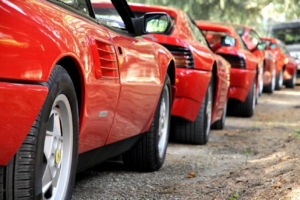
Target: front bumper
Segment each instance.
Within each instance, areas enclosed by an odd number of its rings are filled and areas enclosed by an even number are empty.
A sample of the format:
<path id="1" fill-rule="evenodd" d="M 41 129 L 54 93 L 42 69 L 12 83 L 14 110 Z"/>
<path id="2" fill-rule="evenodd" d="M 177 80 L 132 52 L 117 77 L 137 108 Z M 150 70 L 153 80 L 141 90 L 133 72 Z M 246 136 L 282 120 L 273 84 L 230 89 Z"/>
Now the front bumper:
<path id="1" fill-rule="evenodd" d="M 184 118 L 190 121 L 194 121 L 195 120 L 203 100 L 205 96 L 206 92 L 211 76 L 211 71 L 204 71 L 192 69 L 176 68 L 176 75 L 177 79 L 176 84 L 177 91 L 172 109 L 172 115 Z"/>
<path id="2" fill-rule="evenodd" d="M 48 92 L 48 88 L 44 86 L 25 84 L 19 84 L 3 82 L 0 82 L 0 103 L 1 107 L 0 114 L 0 125 L 1 129 L 0 134 L 0 165 L 5 166 L 17 151 L 23 142 L 35 120 L 43 104 Z"/>
<path id="3" fill-rule="evenodd" d="M 236 99 L 242 102 L 244 102 L 251 88 L 256 72 L 253 70 L 241 69 L 231 68 L 230 73 L 230 81 L 229 98 L 234 99 Z"/>

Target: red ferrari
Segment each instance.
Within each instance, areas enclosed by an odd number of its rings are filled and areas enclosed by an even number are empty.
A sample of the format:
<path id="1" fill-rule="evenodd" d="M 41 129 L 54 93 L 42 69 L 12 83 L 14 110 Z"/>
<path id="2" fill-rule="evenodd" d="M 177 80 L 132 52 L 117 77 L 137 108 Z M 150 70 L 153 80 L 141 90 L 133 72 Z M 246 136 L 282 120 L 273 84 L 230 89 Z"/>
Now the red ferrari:
<path id="1" fill-rule="evenodd" d="M 258 58 L 259 66 L 261 66 L 263 70 L 260 71 L 260 75 L 264 78 L 260 80 L 260 93 L 263 91 L 268 93 L 272 93 L 273 92 L 275 88 L 276 76 L 276 57 L 270 52 L 266 50 L 266 44 L 264 44 L 255 30 L 247 26 L 241 25 L 229 24 L 236 29 L 237 33 L 241 36 L 244 43 L 248 49 L 250 51 Z"/>
<path id="2" fill-rule="evenodd" d="M 284 83 L 288 88 L 294 88 L 295 84 L 296 84 L 297 74 L 297 67 L 298 65 L 294 58 L 291 57 L 288 50 L 283 42 L 277 39 L 273 38 L 261 38 L 267 45 L 267 49 L 271 51 L 274 55 L 276 55 L 276 80 L 275 89 L 279 91 Z"/>
<path id="3" fill-rule="evenodd" d="M 251 117 L 254 112 L 255 104 L 258 92 L 259 80 L 259 68 L 257 59 L 255 55 L 248 51 L 235 29 L 227 25 L 214 24 L 210 22 L 206 21 L 197 21 L 196 24 L 201 29 L 205 36 L 212 49 L 216 54 L 220 55 L 224 58 L 231 64 L 230 77 L 229 104 L 229 108 L 228 112 L 238 116 Z"/>
<path id="4" fill-rule="evenodd" d="M 155 32 L 164 33 L 171 25 L 170 16 L 164 13 L 146 13 L 140 19 L 135 18 L 125 0 L 111 0 L 123 21 L 105 19 L 97 20 L 89 0 L 50 1 L 42 0 L 29 0 L 25 1 L 0 1 L 1 24 L 0 29 L 0 103 L 1 107 L 0 118 L 0 199 L 70 199 L 75 179 L 75 173 L 112 157 L 123 154 L 124 163 L 135 169 L 147 171 L 158 170 L 164 162 L 170 126 L 172 99 L 175 89 L 175 62 L 172 54 L 159 44 L 141 39 L 142 34 Z M 157 24 L 164 25 L 156 28 Z"/>
<path id="5" fill-rule="evenodd" d="M 176 64 L 176 86 L 177 90 L 172 110 L 172 114 L 175 118 L 172 122 L 172 136 L 178 141 L 187 143 L 204 144 L 208 142 L 211 124 L 217 128 L 223 128 L 226 115 L 226 109 L 229 81 L 230 64 L 220 57 L 212 53 L 204 37 L 201 32 L 190 17 L 188 17 L 182 10 L 138 4 L 130 4 L 131 9 L 136 17 L 142 16 L 148 12 L 165 12 L 170 15 L 172 24 L 164 34 L 153 34 L 142 36 L 146 39 L 154 41 L 163 45 L 172 53 L 175 58 Z M 96 14 L 101 18 L 105 15 L 115 18 L 115 11 L 109 3 L 102 2 L 93 4 Z"/>

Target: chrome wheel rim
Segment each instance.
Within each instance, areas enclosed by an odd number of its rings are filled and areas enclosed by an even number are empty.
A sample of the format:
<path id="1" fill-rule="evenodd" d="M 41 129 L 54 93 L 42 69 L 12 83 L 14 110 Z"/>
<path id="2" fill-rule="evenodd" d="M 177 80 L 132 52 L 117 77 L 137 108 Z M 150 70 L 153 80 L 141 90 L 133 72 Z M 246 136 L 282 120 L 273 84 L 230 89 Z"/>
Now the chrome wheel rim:
<path id="1" fill-rule="evenodd" d="M 259 94 L 262 94 L 263 90 L 263 66 L 260 70 L 260 75 L 259 88 Z"/>
<path id="2" fill-rule="evenodd" d="M 207 121 L 206 128 L 206 134 L 208 137 L 210 130 L 211 123 L 212 109 L 212 97 L 211 84 L 208 88 L 208 94 L 207 98 L 208 98 L 207 102 L 206 111 L 206 117 Z"/>
<path id="3" fill-rule="evenodd" d="M 298 74 L 294 73 L 293 78 L 293 87 L 296 83 L 297 75 Z"/>
<path id="4" fill-rule="evenodd" d="M 167 138 L 168 135 L 170 111 L 170 95 L 169 90 L 167 85 L 165 85 L 163 91 L 163 93 L 160 106 L 159 125 L 158 134 L 159 134 L 158 147 L 159 155 L 160 159 L 163 159 L 166 149 L 168 141 L 167 142 L 168 136 Z"/>
<path id="5" fill-rule="evenodd" d="M 283 73 L 281 69 L 279 76 L 279 80 L 278 84 L 280 88 L 282 87 L 283 83 Z"/>
<path id="6" fill-rule="evenodd" d="M 224 105 L 223 113 L 222 118 L 222 124 L 226 123 L 225 122 L 227 110 L 227 99 Z"/>
<path id="7" fill-rule="evenodd" d="M 272 83 L 271 87 L 272 91 L 275 89 L 276 79 L 276 71 L 274 68 L 272 72 L 272 76 L 271 85 Z"/>
<path id="8" fill-rule="evenodd" d="M 61 94 L 57 96 L 53 104 L 51 112 L 49 117 L 45 139 L 44 147 L 44 151 L 43 166 L 44 172 L 42 178 L 42 189 L 43 199 L 64 199 L 66 195 L 66 191 L 69 183 L 71 165 L 72 161 L 73 139 L 73 129 L 72 114 L 70 104 L 66 96 Z"/>
<path id="9" fill-rule="evenodd" d="M 253 92 L 253 96 L 252 109 L 254 110 L 255 109 L 256 97 L 255 92 Z M 254 83 L 253 86 L 253 91 L 255 91 L 256 85 L 256 83 Z"/>

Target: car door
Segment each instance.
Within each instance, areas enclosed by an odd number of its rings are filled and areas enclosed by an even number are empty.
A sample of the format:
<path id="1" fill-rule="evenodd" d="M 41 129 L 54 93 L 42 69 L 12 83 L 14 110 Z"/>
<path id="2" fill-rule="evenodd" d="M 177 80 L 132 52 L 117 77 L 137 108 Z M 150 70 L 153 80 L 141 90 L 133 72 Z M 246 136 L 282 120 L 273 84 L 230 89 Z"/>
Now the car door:
<path id="1" fill-rule="evenodd" d="M 70 0 L 66 1 L 60 0 L 57 2 L 52 2 L 48 5 L 57 9 L 56 18 L 57 26 L 62 27 L 59 33 L 65 40 L 65 44 L 74 55 L 78 56 L 83 66 L 82 70 L 84 82 L 82 86 L 81 111 L 80 125 L 79 154 L 99 147 L 105 144 L 115 116 L 115 113 L 119 97 L 120 87 L 118 63 L 114 46 L 111 37 L 105 27 L 101 26 L 92 18 L 93 12 L 89 7 L 89 0 L 83 0 L 79 1 L 75 0 Z"/>
<path id="2" fill-rule="evenodd" d="M 160 71 L 159 64 L 157 60 L 157 56 L 159 52 L 155 52 L 155 48 L 154 43 L 144 40 L 140 37 L 135 37 L 127 32 L 125 25 L 120 15 L 110 3 L 97 4 L 99 5 L 95 9 L 96 16 L 102 24 L 112 24 L 113 28 L 108 31 L 112 38 L 119 65 L 119 79 L 121 86 L 120 95 L 113 125 L 112 126 L 107 143 L 108 144 L 127 138 L 131 137 L 145 131 L 145 128 L 148 126 L 160 94 L 162 85 L 160 79 Z"/>

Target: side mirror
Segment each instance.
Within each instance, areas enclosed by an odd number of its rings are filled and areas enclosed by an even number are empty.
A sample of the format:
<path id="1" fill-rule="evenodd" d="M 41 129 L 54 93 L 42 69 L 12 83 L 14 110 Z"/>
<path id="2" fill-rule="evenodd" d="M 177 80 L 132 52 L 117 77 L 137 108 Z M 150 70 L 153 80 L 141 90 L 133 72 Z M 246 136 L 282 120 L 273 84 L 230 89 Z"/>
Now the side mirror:
<path id="1" fill-rule="evenodd" d="M 221 46 L 225 46 L 234 47 L 236 43 L 236 41 L 234 37 L 226 36 L 221 36 L 220 41 Z"/>
<path id="2" fill-rule="evenodd" d="M 144 20 L 144 33 L 165 33 L 169 28 L 171 24 L 170 17 L 168 14 L 164 13 L 147 13 L 143 16 Z"/>
<path id="3" fill-rule="evenodd" d="M 258 43 L 256 47 L 257 50 L 266 50 L 267 45 L 264 43 Z"/>

